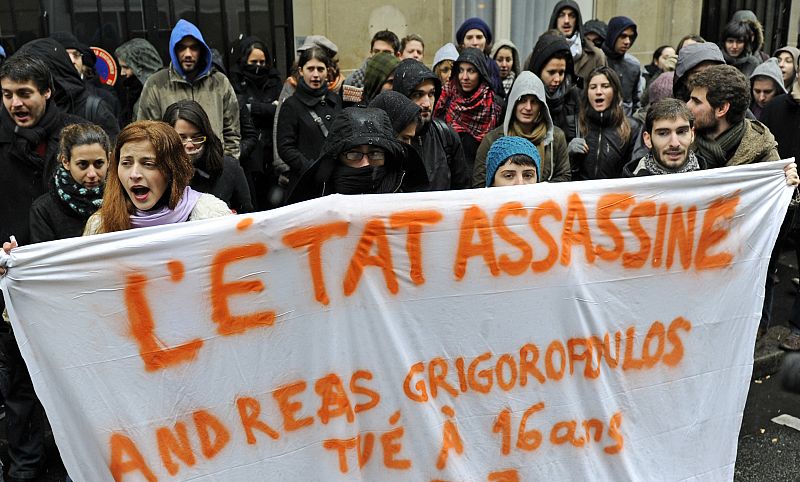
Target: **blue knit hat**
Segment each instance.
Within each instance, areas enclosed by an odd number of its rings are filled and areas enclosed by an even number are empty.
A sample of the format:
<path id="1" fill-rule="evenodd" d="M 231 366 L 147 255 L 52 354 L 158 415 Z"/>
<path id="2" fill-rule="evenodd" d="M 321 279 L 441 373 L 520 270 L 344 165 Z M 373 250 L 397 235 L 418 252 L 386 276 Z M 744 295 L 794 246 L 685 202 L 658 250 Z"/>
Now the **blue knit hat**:
<path id="1" fill-rule="evenodd" d="M 492 43 L 493 36 L 489 26 L 483 19 L 476 17 L 472 17 L 464 21 L 457 31 L 456 34 L 457 45 L 462 45 L 467 32 L 473 29 L 481 30 L 486 38 L 486 44 L 489 45 Z"/>
<path id="2" fill-rule="evenodd" d="M 540 169 L 541 159 L 538 151 L 534 144 L 524 138 L 516 136 L 504 136 L 496 140 L 491 146 L 487 155 L 486 162 L 486 187 L 490 187 L 493 182 L 497 170 L 509 157 L 520 154 L 530 157 L 535 165 L 537 173 L 537 177 L 540 177 Z"/>

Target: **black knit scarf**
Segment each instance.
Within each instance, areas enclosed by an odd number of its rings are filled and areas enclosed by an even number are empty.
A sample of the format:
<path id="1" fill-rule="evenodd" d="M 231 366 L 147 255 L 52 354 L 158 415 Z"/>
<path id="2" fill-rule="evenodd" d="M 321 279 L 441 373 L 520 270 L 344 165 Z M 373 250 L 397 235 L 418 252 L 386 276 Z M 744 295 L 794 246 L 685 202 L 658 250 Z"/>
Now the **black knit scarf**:
<path id="1" fill-rule="evenodd" d="M 314 107 L 323 100 L 328 91 L 328 83 L 322 82 L 321 88 L 313 89 L 307 85 L 302 77 L 298 81 L 297 89 L 294 94 L 301 102 L 309 107 Z"/>
<path id="2" fill-rule="evenodd" d="M 345 194 L 364 194 L 392 192 L 384 185 L 387 178 L 385 168 L 381 166 L 373 168 L 368 167 L 356 168 L 342 165 L 338 165 L 332 172 L 330 181 L 332 185 L 334 193 Z"/>
<path id="3" fill-rule="evenodd" d="M 60 131 L 63 126 L 63 114 L 52 102 L 48 102 L 46 111 L 35 127 L 27 128 L 18 127 L 9 114 L 0 115 L 4 128 L 14 131 L 15 137 L 13 145 L 9 152 L 9 157 L 15 161 L 29 165 L 37 171 L 47 175 L 45 161 L 36 151 L 39 145 L 53 141 L 57 141 Z"/>

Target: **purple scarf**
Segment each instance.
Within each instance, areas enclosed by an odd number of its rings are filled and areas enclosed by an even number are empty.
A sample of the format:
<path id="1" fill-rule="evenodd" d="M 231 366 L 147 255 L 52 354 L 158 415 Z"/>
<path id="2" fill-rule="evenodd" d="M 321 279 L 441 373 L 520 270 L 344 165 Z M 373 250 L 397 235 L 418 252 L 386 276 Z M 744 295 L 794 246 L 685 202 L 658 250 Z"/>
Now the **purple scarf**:
<path id="1" fill-rule="evenodd" d="M 171 210 L 167 205 L 158 210 L 141 211 L 137 209 L 135 214 L 130 216 L 132 228 L 150 227 L 182 222 L 187 221 L 202 193 L 193 190 L 187 185 L 182 196 L 175 209 Z"/>

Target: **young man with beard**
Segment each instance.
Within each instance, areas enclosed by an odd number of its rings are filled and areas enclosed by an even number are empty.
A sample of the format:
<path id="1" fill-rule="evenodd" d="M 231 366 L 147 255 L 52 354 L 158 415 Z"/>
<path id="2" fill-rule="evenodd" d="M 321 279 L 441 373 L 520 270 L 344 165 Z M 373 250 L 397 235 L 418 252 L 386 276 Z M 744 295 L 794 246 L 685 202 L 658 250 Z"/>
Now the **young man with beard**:
<path id="1" fill-rule="evenodd" d="M 585 79 L 591 71 L 598 67 L 607 65 L 606 56 L 603 51 L 585 38 L 582 29 L 583 23 L 580 8 L 576 1 L 569 0 L 562 0 L 555 5 L 550 20 L 548 28 L 557 30 L 567 41 L 574 63 L 575 74 L 581 79 Z"/>
<path id="2" fill-rule="evenodd" d="M 170 36 L 170 55 L 171 61 L 169 68 L 161 70 L 150 77 L 144 84 L 136 116 L 136 120 L 160 120 L 167 107 L 182 99 L 194 100 L 199 103 L 208 114 L 215 134 L 222 140 L 225 154 L 238 159 L 241 139 L 240 128 L 240 111 L 235 92 L 228 78 L 221 72 L 213 68 L 211 51 L 198 28 L 188 21 L 182 19 L 177 22 Z"/>
<path id="3" fill-rule="evenodd" d="M 80 118 L 66 114 L 55 104 L 53 81 L 49 69 L 43 61 L 33 56 L 18 54 L 8 59 L 0 68 L 0 85 L 2 89 L 4 107 L 0 112 L 0 186 L 0 239 L 7 240 L 14 234 L 20 245 L 30 244 L 29 213 L 33 201 L 47 191 L 56 167 L 60 132 L 65 125 L 86 122 Z M 0 389 L 5 398 L 9 462 L 9 480 L 37 480 L 44 455 L 44 435 L 45 423 L 44 412 L 37 398 L 29 375 L 8 322 L 0 321 Z M 4 310 L 4 302 L 0 296 L 0 311 Z"/>
<path id="4" fill-rule="evenodd" d="M 145 39 L 139 38 L 134 38 L 120 45 L 115 51 L 119 66 L 120 81 L 119 86 L 121 106 L 121 112 L 119 123 L 121 128 L 135 120 L 137 110 L 144 83 L 156 72 L 163 68 L 163 62 L 155 47 Z"/>
<path id="5" fill-rule="evenodd" d="M 396 67 L 393 90 L 406 96 L 420 107 L 420 125 L 411 144 L 421 153 L 427 172 L 431 191 L 439 190 L 462 189 L 469 187 L 471 173 L 467 172 L 466 164 L 460 139 L 457 133 L 443 121 L 433 118 L 433 110 L 441 91 L 441 84 L 437 75 L 421 62 L 413 59 L 405 59 Z"/>
<path id="6" fill-rule="evenodd" d="M 666 98 L 650 105 L 646 114 L 643 135 L 643 141 L 649 150 L 646 156 L 640 159 L 633 159 L 626 165 L 623 172 L 626 177 L 634 177 L 663 174 L 690 172 L 707 168 L 705 160 L 689 149 L 695 139 L 694 122 L 694 116 L 685 103 L 673 98 Z"/>
<path id="7" fill-rule="evenodd" d="M 687 104 L 695 117 L 696 141 L 697 151 L 707 162 L 710 168 L 780 160 L 775 139 L 769 129 L 760 122 L 744 118 L 750 99 L 750 85 L 746 77 L 737 68 L 727 65 L 714 65 L 699 73 L 689 80 L 690 97 Z"/>

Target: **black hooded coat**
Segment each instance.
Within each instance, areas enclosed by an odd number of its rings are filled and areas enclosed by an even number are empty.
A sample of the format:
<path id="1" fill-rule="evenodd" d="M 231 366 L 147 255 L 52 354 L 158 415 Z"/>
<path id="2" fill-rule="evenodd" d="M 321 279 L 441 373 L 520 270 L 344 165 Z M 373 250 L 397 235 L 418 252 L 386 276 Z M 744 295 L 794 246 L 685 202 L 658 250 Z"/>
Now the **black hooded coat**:
<path id="1" fill-rule="evenodd" d="M 639 88 L 641 73 L 641 64 L 631 53 L 619 54 L 614 48 L 617 40 L 625 29 L 632 27 L 634 31 L 631 47 L 633 46 L 638 35 L 637 25 L 630 19 L 626 17 L 614 17 L 609 22 L 607 36 L 603 44 L 603 51 L 606 55 L 608 65 L 619 75 L 622 86 L 623 109 L 629 117 L 641 107 Z"/>
<path id="2" fill-rule="evenodd" d="M 57 40 L 50 38 L 40 38 L 27 43 L 20 48 L 19 52 L 40 58 L 48 67 L 53 77 L 54 83 L 53 97 L 57 105 L 66 113 L 80 117 L 101 126 L 113 141 L 119 132 L 117 120 L 111 109 L 103 99 L 87 90 L 79 74 L 72 63 L 64 47 Z"/>
<path id="3" fill-rule="evenodd" d="M 243 39 L 239 46 L 238 61 L 231 69 L 231 82 L 235 91 L 240 106 L 246 106 L 253 123 L 259 134 L 257 144 L 247 160 L 241 160 L 246 171 L 264 171 L 265 167 L 271 167 L 272 159 L 272 132 L 278 97 L 283 83 L 279 72 L 274 65 L 274 58 L 264 42 L 259 37 L 251 36 Z M 247 52 L 254 43 L 262 44 L 267 62 L 265 66 L 247 65 Z"/>
<path id="4" fill-rule="evenodd" d="M 343 110 L 334 118 L 329 134 L 324 143 L 320 157 L 302 174 L 298 182 L 287 198 L 289 204 L 337 193 L 344 194 L 373 194 L 423 191 L 428 189 L 428 180 L 424 164 L 414 148 L 398 141 L 394 137 L 390 120 L 385 111 L 373 108 L 350 107 Z M 370 167 L 352 168 L 344 166 L 338 156 L 355 146 L 372 145 L 382 148 L 385 153 L 384 166 L 377 168 Z"/>
<path id="5" fill-rule="evenodd" d="M 442 120 L 432 118 L 430 122 L 426 122 L 419 128 L 413 144 L 420 152 L 425 165 L 429 181 L 429 189 L 432 191 L 469 188 L 469 180 L 461 142 L 459 135 Z M 435 90 L 435 98 L 431 107 L 431 117 L 433 112 L 433 107 L 441 92 L 441 83 L 437 75 L 422 63 L 413 59 L 406 59 L 399 64 L 395 70 L 395 78 L 393 86 L 393 90 L 410 98 L 416 86 L 428 80 L 433 81 Z"/>
<path id="6" fill-rule="evenodd" d="M 548 108 L 554 124 L 564 132 L 567 143 L 576 137 L 580 137 L 579 128 L 579 120 L 581 91 L 575 84 L 572 56 L 568 56 L 565 79 L 556 91 L 552 93 L 545 86 Z M 541 72 L 547 63 L 555 54 L 565 51 L 569 54 L 569 45 L 561 35 L 546 34 L 540 36 L 532 52 L 527 69 L 541 78 Z"/>

